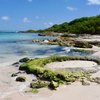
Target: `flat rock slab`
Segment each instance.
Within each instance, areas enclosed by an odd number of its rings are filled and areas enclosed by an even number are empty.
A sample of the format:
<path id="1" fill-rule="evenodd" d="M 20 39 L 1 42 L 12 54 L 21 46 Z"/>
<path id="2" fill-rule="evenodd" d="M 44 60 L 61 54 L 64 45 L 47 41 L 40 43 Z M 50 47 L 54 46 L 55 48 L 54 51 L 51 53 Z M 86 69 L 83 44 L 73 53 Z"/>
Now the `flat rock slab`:
<path id="1" fill-rule="evenodd" d="M 75 61 L 72 60 L 70 61 L 56 62 L 51 63 L 46 65 L 45 67 L 53 69 L 57 69 L 62 68 L 60 69 L 66 68 L 64 69 L 69 68 L 67 69 L 71 68 L 69 69 L 73 68 L 72 69 L 78 68 L 77 69 L 92 70 L 95 70 L 96 69 L 95 66 L 97 66 L 97 63 L 96 63 L 92 61 L 88 61 L 74 60 Z"/>

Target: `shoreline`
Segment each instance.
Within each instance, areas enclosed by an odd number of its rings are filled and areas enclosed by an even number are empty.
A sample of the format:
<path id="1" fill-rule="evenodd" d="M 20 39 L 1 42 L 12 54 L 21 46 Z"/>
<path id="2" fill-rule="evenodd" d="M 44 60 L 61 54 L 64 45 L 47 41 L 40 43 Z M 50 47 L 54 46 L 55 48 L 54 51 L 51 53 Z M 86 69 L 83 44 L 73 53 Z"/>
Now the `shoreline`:
<path id="1" fill-rule="evenodd" d="M 66 85 L 68 86 L 63 85 L 58 88 L 57 89 L 56 91 L 52 91 L 46 88 L 44 88 L 40 89 L 39 93 L 38 94 L 26 93 L 25 92 L 28 88 L 29 90 L 29 84 L 27 80 L 27 82 L 23 83 L 17 82 L 15 80 L 16 77 L 11 77 L 12 74 L 18 72 L 19 72 L 18 67 L 16 67 L 12 65 L 15 61 L 11 61 L 13 62 L 5 63 L 0 63 L 0 69 L 1 67 L 0 72 L 0 100 L 34 100 L 32 99 L 37 100 L 62 100 L 63 97 L 63 100 L 69 99 L 70 100 L 99 100 L 100 98 L 100 94 L 99 96 L 100 90 L 100 85 L 99 85 L 96 83 L 92 83 L 88 86 L 82 86 L 80 82 L 76 82 L 71 84 L 72 85 Z M 94 46 L 92 46 L 94 47 L 90 49 L 84 48 L 86 49 L 81 48 L 84 50 L 91 50 L 96 51 L 91 55 L 89 56 L 94 57 L 98 57 L 99 59 L 100 55 L 100 47 Z M 92 77 L 100 77 L 100 69 L 99 67 L 97 72 L 92 74 Z M 89 63 L 84 62 L 84 64 L 83 64 L 80 61 L 79 65 L 81 65 L 82 64 L 82 66 L 89 65 Z M 29 81 L 31 81 L 31 77 L 33 77 L 30 75 L 23 74 L 21 75 L 25 75 L 30 79 Z M 74 67 L 75 64 L 78 65 L 75 63 L 72 64 L 72 61 L 71 63 Z M 58 64 L 55 66 L 59 65 L 60 67 L 60 64 Z M 90 67 L 92 68 L 91 64 Z M 79 49 L 81 49 L 80 47 Z M 95 65 L 94 63 L 93 65 Z"/>
<path id="2" fill-rule="evenodd" d="M 63 100 L 67 100 L 65 99 L 68 98 L 71 100 L 87 100 L 88 95 L 93 95 L 89 97 L 91 100 L 94 100 L 93 98 L 95 98 L 95 100 L 100 100 L 98 99 L 100 98 L 99 94 L 100 90 L 100 86 L 95 83 L 93 83 L 89 86 L 82 86 L 80 82 L 76 82 L 71 85 L 67 85 L 67 86 L 64 85 L 59 87 L 56 91 L 52 91 L 46 88 L 40 89 L 40 92 L 38 94 L 26 93 L 25 92 L 27 86 L 29 86 L 29 83 L 25 82 L 27 83 L 22 83 L 18 82 L 18 84 L 15 80 L 15 78 L 13 78 L 12 79 L 11 74 L 15 72 L 15 73 L 19 71 L 18 68 L 18 67 L 13 66 L 9 65 L 12 63 L 7 64 L 10 66 L 2 66 L 0 71 L 0 87 L 2 87 L 2 89 L 0 88 L 3 92 L 0 91 L 0 100 L 32 100 L 34 97 L 34 100 L 52 100 L 50 99 L 57 100 L 61 100 L 62 97 L 63 99 Z M 100 77 L 100 73 L 100 71 L 98 72 L 97 73 L 99 73 L 99 76 L 98 75 L 98 74 L 96 75 L 96 72 L 94 75 L 96 76 Z M 90 91 L 91 89 L 91 92 L 86 92 L 89 88 Z M 94 94 L 93 94 L 92 90 L 93 91 L 97 92 Z M 80 93 L 81 96 L 81 97 L 77 95 Z M 3 81 L 3 85 L 1 82 L 1 81 Z M 84 94 L 84 96 L 81 95 L 82 94 Z M 63 98 L 64 96 L 65 98 Z M 88 63 L 87 64 L 88 66 Z M 7 81 L 4 81 L 5 80 Z M 69 95 L 66 95 L 67 94 Z"/>
<path id="3" fill-rule="evenodd" d="M 60 86 L 56 91 L 53 91 L 46 88 L 40 89 L 40 92 L 38 94 L 26 93 L 24 92 L 26 89 L 25 83 L 16 83 L 13 77 L 12 79 L 11 76 L 10 77 L 12 71 L 14 72 L 18 71 L 18 68 L 17 68 L 13 66 L 8 66 L 8 68 L 6 67 L 1 69 L 0 74 L 0 79 L 1 82 L 1 78 L 3 76 L 4 79 L 3 80 L 7 78 L 8 80 L 9 81 L 5 80 L 7 81 L 3 83 L 2 91 L 4 91 L 4 93 L 1 93 L 1 90 L 0 92 L 0 100 L 34 100 L 32 99 L 37 100 L 61 100 L 63 97 L 63 100 L 66 100 L 66 98 L 72 100 L 87 100 L 87 98 L 91 100 L 99 100 L 100 98 L 100 94 L 99 96 L 100 90 L 100 85 L 98 85 L 95 83 L 91 83 L 91 85 L 87 86 L 82 86 L 80 82 L 76 82 L 70 85 L 65 86 L 65 85 Z M 1 74 L 2 71 L 3 73 L 6 68 L 7 70 L 6 74 L 8 74 L 8 76 L 3 75 L 5 74 L 5 73 L 1 76 L 2 72 Z M 95 72 L 94 76 L 97 76 L 100 77 L 100 70 L 97 75 L 96 74 Z M 17 85 L 17 86 L 14 85 L 18 84 Z M 1 83 L 0 86 L 1 87 Z M 1 89 L 0 87 L 0 91 Z"/>

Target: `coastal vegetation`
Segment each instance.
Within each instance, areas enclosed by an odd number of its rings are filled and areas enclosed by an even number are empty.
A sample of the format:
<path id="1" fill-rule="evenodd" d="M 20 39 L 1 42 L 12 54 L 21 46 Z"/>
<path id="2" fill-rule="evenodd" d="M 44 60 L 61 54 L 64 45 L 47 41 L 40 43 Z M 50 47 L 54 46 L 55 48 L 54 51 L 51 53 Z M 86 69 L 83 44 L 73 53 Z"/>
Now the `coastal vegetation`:
<path id="1" fill-rule="evenodd" d="M 96 34 L 100 34 L 100 15 L 96 15 L 98 16 L 86 17 L 78 18 L 69 22 L 65 22 L 61 24 L 56 24 L 49 28 L 42 30 L 33 30 L 31 29 L 23 32 L 32 32 L 30 33 L 34 32 L 43 33 L 47 33 L 45 35 L 49 33 L 50 31 L 50 33 L 53 32 L 61 33 L 68 34 L 72 33 L 79 34 L 93 34 L 91 35 Z"/>
<path id="2" fill-rule="evenodd" d="M 51 27 L 42 31 L 45 31 L 43 32 L 48 31 L 52 31 L 60 33 L 61 31 L 61 33 L 65 33 L 65 31 L 68 35 L 68 33 L 83 34 L 100 34 L 100 15 L 96 16 L 90 17 L 84 17 L 76 19 L 68 23 L 66 22 L 62 24 L 56 25 L 58 24 L 51 26 L 53 27 Z"/>

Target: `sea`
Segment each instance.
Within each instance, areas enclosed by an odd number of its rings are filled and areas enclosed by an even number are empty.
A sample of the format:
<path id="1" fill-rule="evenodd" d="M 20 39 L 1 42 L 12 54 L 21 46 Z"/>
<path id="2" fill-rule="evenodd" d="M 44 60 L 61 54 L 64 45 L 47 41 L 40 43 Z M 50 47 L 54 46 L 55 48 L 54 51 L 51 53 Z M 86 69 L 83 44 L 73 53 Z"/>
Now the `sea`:
<path id="1" fill-rule="evenodd" d="M 8 32 L 0 32 L 0 65 L 1 63 L 5 63 L 9 62 L 8 63 L 12 61 L 17 61 L 22 58 L 26 57 L 35 58 L 44 57 L 58 55 L 62 55 L 79 56 L 85 56 L 89 54 L 85 52 L 80 52 L 75 50 L 75 52 L 72 48 L 74 47 L 67 47 L 55 45 L 50 45 L 35 43 L 32 42 L 33 38 L 35 40 L 51 40 L 56 38 L 58 37 L 46 36 L 39 36 L 38 33 L 24 33 Z"/>

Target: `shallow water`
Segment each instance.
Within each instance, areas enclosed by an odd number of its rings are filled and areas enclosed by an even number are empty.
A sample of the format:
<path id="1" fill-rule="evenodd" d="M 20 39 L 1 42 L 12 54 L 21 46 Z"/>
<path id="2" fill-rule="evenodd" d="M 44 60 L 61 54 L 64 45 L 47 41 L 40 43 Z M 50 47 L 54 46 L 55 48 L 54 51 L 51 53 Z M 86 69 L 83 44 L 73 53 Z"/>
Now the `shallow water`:
<path id="1" fill-rule="evenodd" d="M 33 39 L 39 39 L 41 40 L 52 39 L 55 37 L 43 36 L 38 36 L 38 34 L 34 33 L 29 34 L 31 33 L 0 33 L 0 63 L 8 62 L 13 60 L 17 60 L 24 57 L 32 57 L 30 58 L 40 57 L 52 55 L 68 55 L 79 56 L 83 56 L 87 55 L 87 53 L 77 52 L 70 49 L 72 48 L 68 47 L 62 47 L 55 45 L 42 45 L 37 43 L 33 43 L 32 40 Z"/>

